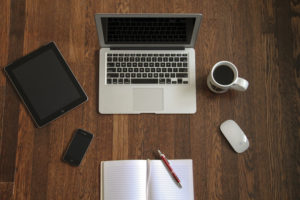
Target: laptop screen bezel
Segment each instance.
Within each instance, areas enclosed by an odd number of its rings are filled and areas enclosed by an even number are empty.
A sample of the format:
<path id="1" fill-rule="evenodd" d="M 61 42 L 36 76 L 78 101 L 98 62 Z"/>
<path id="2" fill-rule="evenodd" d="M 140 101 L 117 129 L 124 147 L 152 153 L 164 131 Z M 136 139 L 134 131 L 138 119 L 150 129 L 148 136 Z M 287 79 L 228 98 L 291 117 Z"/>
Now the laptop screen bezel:
<path id="1" fill-rule="evenodd" d="M 191 48 L 195 46 L 195 44 L 197 37 L 202 17 L 202 14 L 95 14 L 95 18 L 98 35 L 99 43 L 101 48 L 122 47 L 178 47 Z M 143 44 L 109 44 L 105 43 L 103 30 L 102 25 L 102 18 L 106 18 L 109 17 L 122 17 L 126 18 L 135 17 L 142 17 L 161 18 L 165 18 L 163 17 L 170 18 L 195 18 L 195 21 L 193 29 L 191 38 L 190 43 L 186 44 L 163 44 L 165 43 L 157 44 L 151 44 L 147 43 Z"/>

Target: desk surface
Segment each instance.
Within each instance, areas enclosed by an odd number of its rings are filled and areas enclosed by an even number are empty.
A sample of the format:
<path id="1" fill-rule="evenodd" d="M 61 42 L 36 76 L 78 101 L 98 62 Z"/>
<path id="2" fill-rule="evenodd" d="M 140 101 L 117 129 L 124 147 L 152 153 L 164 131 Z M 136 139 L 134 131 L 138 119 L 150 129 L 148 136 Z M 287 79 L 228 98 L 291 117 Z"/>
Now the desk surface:
<path id="1" fill-rule="evenodd" d="M 102 160 L 127 159 L 155 159 L 154 151 L 159 148 L 171 159 L 193 159 L 195 199 L 299 199 L 299 176 L 300 162 L 299 135 L 300 81 L 299 76 L 300 54 L 300 5 L 298 1 L 290 0 L 249 1 L 193 0 L 156 0 L 68 1 L 54 0 L 44 3 L 35 0 L 19 1 L 3 0 L 0 4 L 0 170 L 0 199 L 99 199 L 100 194 L 99 177 L 99 165 Z M 99 45 L 93 15 L 97 13 L 138 13 L 142 12 L 173 13 L 203 13 L 203 19 L 195 48 L 196 52 L 197 96 L 197 113 L 193 115 L 156 115 L 152 114 L 130 115 L 101 115 L 97 113 L 98 95 L 98 53 Z M 35 128 L 27 111 L 1 69 L 9 63 L 44 44 L 50 41 L 55 41 L 81 84 L 89 96 L 89 101 L 43 128 L 39 129 Z M 219 60 L 230 60 L 238 67 L 240 75 L 250 81 L 249 89 L 243 93 L 233 91 L 220 95 L 211 94 L 206 87 L 206 77 L 211 67 Z M 61 157 L 76 128 L 86 129 L 96 135 L 80 167 L 71 167 L 61 161 Z M 250 142 L 250 149 L 242 154 L 236 154 L 221 134 L 218 127 L 225 119 L 234 119 L 246 133 Z"/>

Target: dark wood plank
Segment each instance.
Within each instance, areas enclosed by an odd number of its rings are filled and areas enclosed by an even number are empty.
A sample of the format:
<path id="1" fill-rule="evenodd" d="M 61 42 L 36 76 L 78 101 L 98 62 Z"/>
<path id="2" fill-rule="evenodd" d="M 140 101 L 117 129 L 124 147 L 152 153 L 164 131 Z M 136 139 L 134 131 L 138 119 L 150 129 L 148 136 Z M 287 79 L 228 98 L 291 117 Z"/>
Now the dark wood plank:
<path id="1" fill-rule="evenodd" d="M 0 195 L 1 193 L 0 199 L 3 200 L 11 200 L 13 196 L 13 192 L 14 184 L 13 182 L 0 182 Z"/>
<path id="2" fill-rule="evenodd" d="M 5 102 L 6 83 L 6 79 L 4 71 L 2 70 L 3 68 L 7 63 L 7 59 L 8 55 L 7 56 L 9 38 L 9 34 L 10 16 L 10 2 L 8 1 L 2 1 L 0 4 L 0 18 L 2 19 L 0 22 L 0 27 L 2 27 L 0 31 L 0 39 L 2 42 L 0 50 L 0 67 L 1 71 L 0 76 L 0 123 L 0 154 L 1 156 L 2 144 L 3 125 L 3 121 Z"/>
<path id="3" fill-rule="evenodd" d="M 0 170 L 4 173 L 0 173 L 0 181 L 6 182 L 10 182 L 14 181 L 15 162 L 17 145 L 18 124 L 19 104 L 20 100 L 11 84 L 7 84 L 5 91 L 5 96 L 4 103 L 1 105 L 5 104 L 2 125 L 3 123 L 2 135 L 1 140 L 2 140 L 0 160 Z M 25 2 L 11 1 L 10 8 L 10 24 L 9 37 L 8 58 L 8 62 L 12 62 L 23 55 L 24 28 L 25 24 Z"/>

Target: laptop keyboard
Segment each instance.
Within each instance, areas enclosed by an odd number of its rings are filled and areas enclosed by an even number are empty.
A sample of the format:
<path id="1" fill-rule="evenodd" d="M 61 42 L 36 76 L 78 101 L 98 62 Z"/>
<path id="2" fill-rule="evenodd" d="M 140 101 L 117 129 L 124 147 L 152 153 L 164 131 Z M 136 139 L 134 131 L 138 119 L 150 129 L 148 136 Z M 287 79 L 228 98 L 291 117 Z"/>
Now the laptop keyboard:
<path id="1" fill-rule="evenodd" d="M 156 54 L 150 53 L 146 54 L 140 53 L 135 54 L 113 53 L 107 53 L 106 56 L 106 83 L 109 84 L 188 84 L 188 78 L 189 80 L 188 71 L 188 56 L 186 53 L 180 54 Z"/>

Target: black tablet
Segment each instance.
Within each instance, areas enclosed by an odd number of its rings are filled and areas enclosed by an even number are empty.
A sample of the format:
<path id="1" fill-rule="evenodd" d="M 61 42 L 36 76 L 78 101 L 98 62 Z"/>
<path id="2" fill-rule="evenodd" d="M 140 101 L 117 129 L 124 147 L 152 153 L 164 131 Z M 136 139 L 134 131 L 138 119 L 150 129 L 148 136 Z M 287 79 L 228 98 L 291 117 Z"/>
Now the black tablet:
<path id="1" fill-rule="evenodd" d="M 87 100 L 87 96 L 73 74 L 54 42 L 53 42 L 41 47 L 4 68 L 8 76 L 15 87 L 19 95 L 24 102 L 38 127 L 40 127 L 44 125 L 70 110 Z"/>

